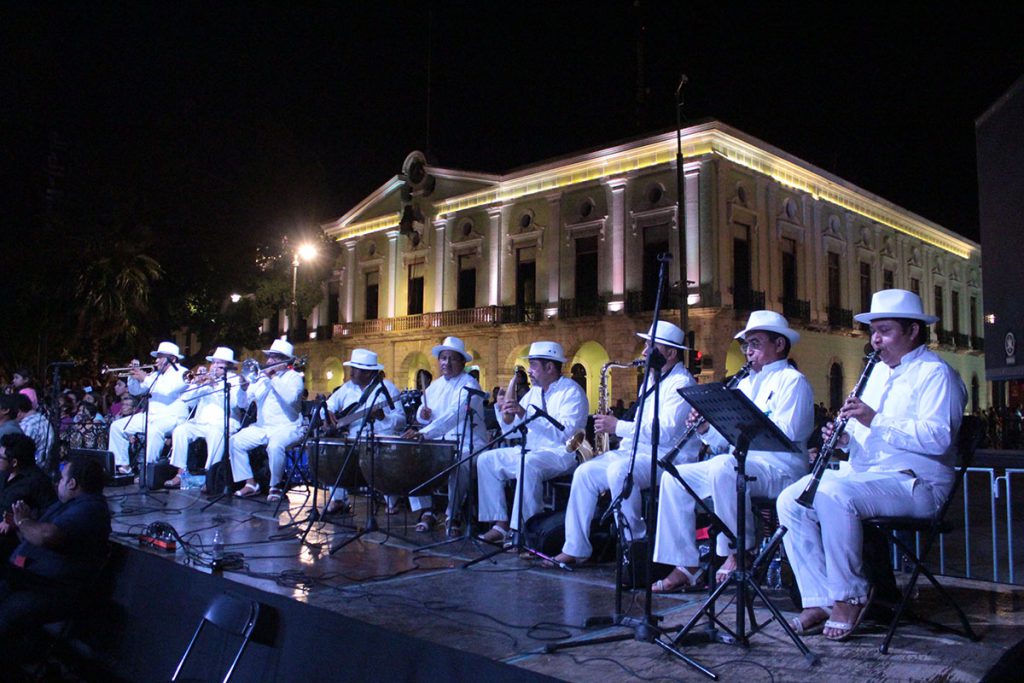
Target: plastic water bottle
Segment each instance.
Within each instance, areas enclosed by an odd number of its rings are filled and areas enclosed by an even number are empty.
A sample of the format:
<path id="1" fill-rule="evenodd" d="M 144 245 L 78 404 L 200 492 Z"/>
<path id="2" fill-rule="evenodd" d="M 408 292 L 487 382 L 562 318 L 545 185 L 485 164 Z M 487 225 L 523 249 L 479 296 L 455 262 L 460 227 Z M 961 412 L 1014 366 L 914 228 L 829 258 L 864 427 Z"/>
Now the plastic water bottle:
<path id="1" fill-rule="evenodd" d="M 212 541 L 212 550 L 213 560 L 216 562 L 221 562 L 224 558 L 224 549 L 225 545 L 223 533 L 220 528 L 217 528 L 214 533 Z"/>
<path id="2" fill-rule="evenodd" d="M 782 574 L 782 564 L 780 555 L 777 550 L 769 563 L 766 576 L 766 584 L 768 589 L 774 591 L 780 591 L 783 589 Z"/>
<path id="3" fill-rule="evenodd" d="M 183 469 L 180 475 L 180 489 L 185 490 L 193 488 L 192 477 L 187 468 Z"/>

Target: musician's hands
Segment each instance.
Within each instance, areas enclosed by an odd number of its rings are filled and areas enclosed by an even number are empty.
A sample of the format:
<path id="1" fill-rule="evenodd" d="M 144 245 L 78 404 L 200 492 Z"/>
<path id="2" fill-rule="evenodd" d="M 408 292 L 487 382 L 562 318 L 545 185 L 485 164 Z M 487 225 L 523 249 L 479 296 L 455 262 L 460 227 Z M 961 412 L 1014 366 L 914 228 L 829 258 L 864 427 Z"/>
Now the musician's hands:
<path id="1" fill-rule="evenodd" d="M 594 426 L 595 432 L 612 435 L 616 434 L 616 427 L 619 420 L 614 415 L 608 414 L 598 414 L 594 416 Z"/>
<path id="2" fill-rule="evenodd" d="M 835 428 L 834 422 L 827 422 L 822 428 L 822 436 L 824 442 L 828 442 Z M 845 448 L 849 443 L 850 438 L 849 434 L 844 432 L 839 438 L 836 445 L 840 448 Z"/>
<path id="3" fill-rule="evenodd" d="M 852 396 L 847 398 L 840 410 L 839 416 L 842 418 L 855 419 L 866 427 L 869 427 L 876 413 L 877 412 L 857 397 Z"/>
<path id="4" fill-rule="evenodd" d="M 377 421 L 381 421 L 385 419 L 385 415 L 384 411 L 382 407 L 377 407 L 369 413 L 369 418 Z"/>
<path id="5" fill-rule="evenodd" d="M 502 411 L 506 418 L 506 422 L 511 422 L 511 419 L 517 416 L 521 418 L 525 416 L 526 412 L 525 410 L 514 397 L 506 396 L 505 403 L 504 401 Z"/>
<path id="6" fill-rule="evenodd" d="M 688 430 L 703 419 L 700 413 L 695 409 L 691 409 L 691 410 L 687 417 L 686 424 Z M 705 421 L 695 430 L 700 434 L 706 434 L 711 426 Z"/>
<path id="7" fill-rule="evenodd" d="M 817 459 L 819 453 L 819 449 L 815 448 L 808 448 L 808 461 L 812 466 Z"/>
<path id="8" fill-rule="evenodd" d="M 419 414 L 421 418 L 425 421 L 429 421 L 432 417 L 432 412 L 430 408 L 425 405 L 420 408 Z"/>

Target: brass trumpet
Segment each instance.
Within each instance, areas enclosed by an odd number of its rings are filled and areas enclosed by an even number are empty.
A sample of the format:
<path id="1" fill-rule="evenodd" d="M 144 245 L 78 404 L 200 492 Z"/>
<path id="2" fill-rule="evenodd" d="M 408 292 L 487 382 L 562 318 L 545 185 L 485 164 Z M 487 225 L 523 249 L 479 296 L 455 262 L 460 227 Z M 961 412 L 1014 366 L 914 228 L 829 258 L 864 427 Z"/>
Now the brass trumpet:
<path id="1" fill-rule="evenodd" d="M 114 374 L 118 377 L 128 377 L 132 371 L 136 370 L 151 371 L 155 369 L 155 364 L 129 366 L 112 368 L 108 366 L 104 366 L 100 371 L 101 375 Z"/>
<path id="2" fill-rule="evenodd" d="M 259 364 L 255 359 L 248 359 L 243 362 L 239 374 L 246 383 L 253 383 L 263 374 L 269 369 L 283 366 L 287 366 L 296 369 L 304 368 L 307 363 L 307 357 L 300 357 L 290 360 L 277 362 L 264 365 Z"/>

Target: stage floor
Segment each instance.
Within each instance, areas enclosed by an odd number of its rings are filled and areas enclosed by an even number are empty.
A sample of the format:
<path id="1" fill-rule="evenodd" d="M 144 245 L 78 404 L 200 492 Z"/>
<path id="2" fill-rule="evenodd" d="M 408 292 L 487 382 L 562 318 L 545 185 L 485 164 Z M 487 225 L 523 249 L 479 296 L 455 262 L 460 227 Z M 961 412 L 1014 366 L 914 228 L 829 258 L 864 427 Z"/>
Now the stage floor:
<path id="1" fill-rule="evenodd" d="M 293 491 L 278 517 L 264 499 L 223 499 L 202 510 L 209 501 L 196 490 L 155 492 L 145 495 L 133 486 L 107 489 L 116 540 L 139 550 L 138 536 L 151 522 L 169 523 L 192 552 L 140 548 L 184 565 L 194 556 L 206 560 L 217 528 L 225 537 L 227 553 L 241 553 L 243 566 L 223 574 L 233 581 L 406 634 L 567 681 L 640 680 L 708 680 L 703 674 L 654 644 L 632 641 L 632 631 L 618 627 L 582 629 L 586 618 L 611 615 L 615 609 L 614 563 L 585 566 L 572 572 L 544 568 L 509 551 L 465 570 L 461 564 L 495 548 L 463 540 L 419 553 L 416 547 L 444 539 L 443 530 L 425 534 L 412 531 L 417 518 L 413 513 L 375 517 L 381 529 L 365 535 L 332 554 L 329 549 L 353 535 L 352 525 L 367 525 L 365 498 L 355 497 L 355 514 L 312 525 L 304 544 L 300 542 L 310 507 L 303 505 L 303 489 Z M 916 625 L 904 625 L 897 633 L 889 655 L 878 654 L 882 629 L 866 628 L 849 643 L 834 643 L 816 635 L 804 641 L 821 662 L 812 668 L 778 624 L 771 623 L 750 639 L 749 648 L 719 643 L 681 646 L 682 654 L 726 680 L 806 680 L 808 676 L 825 675 L 829 681 L 896 680 L 978 681 L 1024 634 L 1024 588 L 976 581 L 945 579 L 983 638 L 978 643 Z M 685 624 L 704 601 L 704 593 L 654 597 L 653 610 L 667 627 Z M 627 640 L 544 654 L 545 645 L 566 638 L 583 639 L 619 634 L 631 637 Z M 916 609 L 944 623 L 956 623 L 952 613 L 940 613 L 932 590 L 922 581 Z M 624 592 L 623 612 L 634 617 L 643 615 L 644 592 Z M 735 626 L 735 607 L 728 591 L 718 604 L 723 623 Z M 793 614 L 788 598 L 773 596 L 787 617 Z M 771 615 L 761 607 L 755 610 L 760 621 Z"/>

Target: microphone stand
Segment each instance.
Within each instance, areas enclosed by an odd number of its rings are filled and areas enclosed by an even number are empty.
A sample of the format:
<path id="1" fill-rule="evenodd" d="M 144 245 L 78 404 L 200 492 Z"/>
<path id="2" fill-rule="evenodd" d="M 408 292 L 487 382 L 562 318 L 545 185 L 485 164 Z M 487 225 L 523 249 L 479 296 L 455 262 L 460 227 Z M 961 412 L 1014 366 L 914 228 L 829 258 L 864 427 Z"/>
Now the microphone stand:
<path id="1" fill-rule="evenodd" d="M 223 399 L 224 421 L 223 450 L 222 449 L 221 463 L 227 458 L 230 462 L 230 424 L 231 408 L 230 391 L 231 387 L 230 378 L 227 370 L 225 370 L 225 375 L 222 380 L 223 384 Z M 226 475 L 224 489 L 212 498 L 208 503 L 201 508 L 204 513 L 207 509 L 227 496 L 231 494 L 231 485 Z M 208 480 L 206 490 L 210 494 L 212 482 Z M 203 394 L 198 398 L 201 400 L 207 394 Z M 206 467 L 207 474 L 209 474 L 210 467 Z M 197 401 L 196 410 L 198 410 L 199 403 Z"/>
<path id="2" fill-rule="evenodd" d="M 317 505 L 317 491 L 315 485 L 301 468 L 301 462 L 293 457 L 291 468 L 285 472 L 284 478 L 286 487 L 285 493 L 278 502 L 273 514 L 275 520 L 280 513 L 281 506 L 287 498 L 288 485 L 295 472 L 299 473 L 306 488 L 306 497 L 298 509 L 301 510 L 309 500 L 311 495 L 313 499 L 310 515 L 315 521 L 319 516 Z M 321 435 L 321 409 L 326 402 L 326 398 L 315 401 L 310 416 L 310 421 L 301 440 L 296 448 L 301 456 L 305 452 L 310 436 L 313 435 L 314 441 L 314 467 L 318 467 Z M 297 524 L 300 522 L 294 521 L 279 528 L 286 528 Z M 313 489 L 311 494 L 310 489 L 311 485 Z"/>
<path id="3" fill-rule="evenodd" d="M 662 618 L 653 616 L 652 606 L 653 598 L 651 581 L 654 543 L 647 542 L 644 613 L 642 618 L 629 617 L 622 613 L 622 583 L 624 558 L 628 552 L 628 547 L 624 542 L 624 516 L 621 509 L 622 503 L 632 492 L 634 470 L 641 426 L 637 424 L 634 430 L 629 465 L 622 490 L 605 514 L 614 513 L 620 531 L 617 535 L 619 550 L 619 560 L 616 567 L 615 612 L 614 617 L 587 620 L 586 626 L 605 623 L 632 629 L 631 633 L 619 634 L 579 641 L 563 641 L 546 645 L 543 652 L 550 653 L 565 649 L 633 639 L 655 645 L 713 680 L 719 679 L 716 674 L 678 650 L 674 645 L 661 638 L 666 633 L 656 623 Z M 644 386 L 637 408 L 638 420 L 642 420 L 649 387 L 653 386 L 654 405 L 652 424 L 650 476 L 653 491 L 648 498 L 645 520 L 648 529 L 654 530 L 656 519 L 657 468 L 660 425 L 658 414 L 660 371 L 665 359 L 655 349 L 656 338 L 652 338 L 646 354 Z M 667 279 L 667 267 L 672 257 L 668 252 L 658 255 L 659 276 L 652 328 L 656 332 L 660 315 L 664 285 Z"/>
<path id="4" fill-rule="evenodd" d="M 513 549 L 518 553 L 526 552 L 540 559 L 569 572 L 573 571 L 572 567 L 564 563 L 559 562 L 539 551 L 526 545 L 523 515 L 523 476 L 525 472 L 525 466 L 527 434 L 526 426 L 535 419 L 542 417 L 552 421 L 552 418 L 545 413 L 535 410 L 534 414 L 528 417 L 491 442 L 491 445 L 516 430 L 521 431 L 522 437 L 520 448 L 520 462 L 517 480 L 517 496 L 519 503 L 517 510 L 517 528 L 513 532 L 515 541 L 508 545 L 502 545 L 496 549 L 462 565 L 463 569 Z"/>
<path id="5" fill-rule="evenodd" d="M 61 384 L 60 371 L 63 366 L 59 363 L 51 363 L 53 371 L 50 405 L 47 409 L 47 423 L 54 437 L 47 455 L 46 462 L 47 474 L 53 479 L 58 479 L 60 456 L 60 420 L 59 399 L 61 392 L 60 386 Z"/>
<path id="6" fill-rule="evenodd" d="M 455 543 L 470 541 L 481 551 L 480 542 L 472 532 L 472 508 L 470 502 L 471 493 L 467 489 L 465 497 L 461 496 L 461 483 L 462 470 L 461 465 L 467 459 L 458 459 L 454 466 L 456 481 L 453 491 L 456 497 L 461 499 L 459 509 L 465 517 L 463 521 L 463 533 L 458 536 L 418 547 L 412 552 L 418 552 Z M 467 450 L 472 454 L 475 423 L 475 414 L 472 408 L 471 403 L 473 394 L 467 391 L 465 412 L 462 421 L 463 428 L 459 436 L 457 453 L 460 454 Z M 410 490 L 410 494 L 422 489 L 431 482 L 439 477 L 436 476 Z M 450 532 L 452 519 L 446 521 L 446 533 Z M 442 472 L 451 471 L 451 466 Z M 467 443 L 468 438 L 468 448 L 463 448 Z"/>

